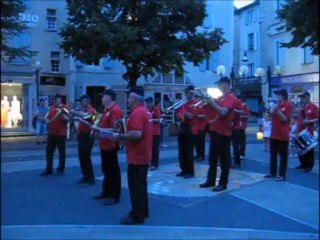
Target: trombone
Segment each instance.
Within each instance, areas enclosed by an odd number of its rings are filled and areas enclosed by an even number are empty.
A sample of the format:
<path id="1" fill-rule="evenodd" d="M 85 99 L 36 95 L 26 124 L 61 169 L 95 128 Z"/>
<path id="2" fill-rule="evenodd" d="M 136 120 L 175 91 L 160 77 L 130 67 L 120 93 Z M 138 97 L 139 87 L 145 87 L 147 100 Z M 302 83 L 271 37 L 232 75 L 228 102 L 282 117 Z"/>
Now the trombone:
<path id="1" fill-rule="evenodd" d="M 177 110 L 183 106 L 187 101 L 188 100 L 180 100 L 178 101 L 171 106 L 165 109 L 166 114 L 167 113 L 172 110 Z"/>

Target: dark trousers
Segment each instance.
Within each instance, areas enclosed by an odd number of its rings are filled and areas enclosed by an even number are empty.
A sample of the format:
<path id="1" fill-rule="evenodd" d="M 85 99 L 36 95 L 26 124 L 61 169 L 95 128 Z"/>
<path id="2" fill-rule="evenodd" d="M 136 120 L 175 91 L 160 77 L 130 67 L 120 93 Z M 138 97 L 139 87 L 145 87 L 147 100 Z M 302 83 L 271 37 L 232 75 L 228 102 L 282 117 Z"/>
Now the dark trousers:
<path id="1" fill-rule="evenodd" d="M 218 161 L 220 162 L 221 172 L 221 174 L 219 184 L 226 187 L 228 183 L 229 170 L 230 164 L 230 145 L 231 137 L 227 136 L 224 136 L 216 132 L 212 132 L 210 138 L 209 162 L 209 167 L 207 177 L 207 182 L 215 185 L 216 180 L 217 170 Z"/>
<path id="2" fill-rule="evenodd" d="M 305 169 L 312 169 L 314 165 L 315 160 L 314 157 L 314 149 L 312 149 L 303 155 L 300 155 L 299 153 L 299 159 L 301 167 Z"/>
<path id="3" fill-rule="evenodd" d="M 242 133 L 241 132 L 240 143 L 240 155 L 244 157 L 245 157 L 246 147 L 246 133 L 244 129 L 241 129 Z"/>
<path id="4" fill-rule="evenodd" d="M 117 149 L 111 150 L 102 150 L 101 148 L 101 166 L 104 177 L 103 181 L 102 190 L 103 194 L 110 196 L 110 197 L 118 200 L 120 198 L 121 190 L 121 175 L 120 168 L 118 162 L 118 153 Z"/>
<path id="5" fill-rule="evenodd" d="M 94 136 L 89 133 L 84 133 L 82 132 L 78 134 L 78 155 L 82 174 L 86 180 L 94 180 L 94 174 L 92 165 L 91 154 L 94 142 Z"/>
<path id="6" fill-rule="evenodd" d="M 180 168 L 183 174 L 186 175 L 190 175 L 194 176 L 194 155 L 193 157 L 194 143 L 195 136 L 191 133 L 183 133 L 179 132 L 178 137 L 178 148 L 179 162 Z"/>
<path id="7" fill-rule="evenodd" d="M 196 154 L 198 157 L 205 158 L 205 143 L 206 131 L 204 130 L 199 130 L 198 132 L 198 136 L 197 134 L 195 143 L 196 149 Z"/>
<path id="8" fill-rule="evenodd" d="M 277 157 L 279 154 L 280 158 L 280 168 L 279 175 L 283 177 L 286 177 L 286 173 L 288 160 L 288 146 L 289 142 L 287 141 L 283 141 L 272 139 L 270 141 L 270 173 L 272 176 L 276 176 L 277 174 Z"/>
<path id="9" fill-rule="evenodd" d="M 241 161 L 240 162 L 241 150 L 242 144 L 244 132 L 244 130 L 240 129 L 233 129 L 232 132 L 232 142 L 234 158 L 234 163 L 240 165 Z"/>
<path id="10" fill-rule="evenodd" d="M 127 176 L 128 182 L 128 186 L 130 195 L 132 210 L 130 216 L 136 220 L 140 220 L 143 219 L 149 215 L 148 202 L 147 183 L 147 179 L 148 165 L 140 165 L 128 164 L 128 172 Z"/>
<path id="11" fill-rule="evenodd" d="M 53 164 L 54 153 L 57 145 L 58 148 L 59 154 L 59 164 L 57 170 L 61 172 L 63 172 L 65 168 L 66 152 L 66 136 L 61 136 L 53 135 L 49 133 L 48 136 L 46 150 L 46 171 L 51 172 L 52 172 Z"/>
<path id="12" fill-rule="evenodd" d="M 159 165 L 159 149 L 160 139 L 160 135 L 154 135 L 153 138 L 152 150 L 152 154 L 151 165 L 155 167 L 158 167 Z"/>

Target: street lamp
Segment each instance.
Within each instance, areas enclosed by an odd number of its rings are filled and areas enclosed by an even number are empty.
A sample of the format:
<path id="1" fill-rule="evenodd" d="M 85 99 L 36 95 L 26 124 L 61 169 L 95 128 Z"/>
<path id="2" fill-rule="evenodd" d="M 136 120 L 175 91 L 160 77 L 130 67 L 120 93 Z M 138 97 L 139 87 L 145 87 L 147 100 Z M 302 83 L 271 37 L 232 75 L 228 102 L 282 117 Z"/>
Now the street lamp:
<path id="1" fill-rule="evenodd" d="M 240 65 L 239 71 L 239 75 L 242 76 L 243 76 L 243 78 L 246 76 L 249 71 L 249 68 L 246 66 L 242 65 L 241 67 Z"/>
<path id="2" fill-rule="evenodd" d="M 36 74 L 35 83 L 36 81 L 36 104 L 38 103 L 39 87 L 39 72 L 42 70 L 43 66 L 41 64 L 39 60 L 37 60 L 34 65 L 34 70 Z"/>
<path id="3" fill-rule="evenodd" d="M 285 67 L 282 67 L 277 65 L 276 67 L 275 65 L 274 74 L 277 75 L 279 78 L 285 71 Z"/>
<path id="4" fill-rule="evenodd" d="M 254 74 L 258 79 L 261 84 L 265 84 L 269 81 L 268 80 L 267 78 L 266 82 L 262 83 L 261 79 L 265 74 L 265 70 L 262 68 L 260 67 L 256 69 Z"/>

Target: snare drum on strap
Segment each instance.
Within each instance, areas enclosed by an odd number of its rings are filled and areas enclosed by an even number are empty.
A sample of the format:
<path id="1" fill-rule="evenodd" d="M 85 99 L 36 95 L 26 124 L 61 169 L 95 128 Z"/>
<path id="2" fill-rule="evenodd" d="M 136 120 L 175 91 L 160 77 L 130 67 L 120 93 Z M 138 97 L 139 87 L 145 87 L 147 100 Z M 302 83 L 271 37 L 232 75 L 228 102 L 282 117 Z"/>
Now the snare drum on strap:
<path id="1" fill-rule="evenodd" d="M 309 131 L 306 129 L 302 131 L 295 137 L 291 140 L 292 143 L 298 151 L 299 155 L 303 155 L 317 146 L 318 144 L 315 137 L 311 135 Z"/>

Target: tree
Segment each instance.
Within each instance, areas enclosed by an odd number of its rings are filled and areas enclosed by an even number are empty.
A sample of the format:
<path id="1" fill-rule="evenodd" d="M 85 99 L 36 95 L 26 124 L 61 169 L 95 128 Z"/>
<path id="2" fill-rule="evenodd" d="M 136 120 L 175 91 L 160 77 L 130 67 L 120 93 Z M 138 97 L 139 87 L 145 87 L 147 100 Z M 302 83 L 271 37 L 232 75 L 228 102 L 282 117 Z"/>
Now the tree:
<path id="1" fill-rule="evenodd" d="M 173 70 L 180 75 L 184 72 L 183 66 L 186 61 L 192 62 L 197 65 L 210 55 L 211 51 L 217 51 L 226 41 L 222 36 L 222 29 L 216 29 L 212 32 L 202 31 L 197 31 L 205 17 L 205 1 L 201 0 L 100 0 L 93 1 L 79 0 L 67 0 L 68 4 L 67 8 L 69 15 L 68 22 L 63 27 L 60 33 L 63 39 L 61 45 L 65 52 L 86 63 L 92 63 L 103 57 L 107 56 L 114 60 L 119 60 L 125 65 L 126 73 L 122 76 L 129 82 L 128 87 L 135 86 L 138 78 L 142 76 L 146 78 L 156 72 L 167 73 Z"/>
<path id="2" fill-rule="evenodd" d="M 18 19 L 20 18 L 19 14 L 24 12 L 25 8 L 22 0 L 1 0 L 1 60 L 5 60 L 9 58 L 9 60 L 17 58 L 31 57 L 34 56 L 35 52 L 28 50 L 29 46 L 17 47 L 19 48 L 10 46 L 9 41 L 16 36 L 17 36 L 25 30 L 27 29 L 27 26 Z"/>
<path id="3" fill-rule="evenodd" d="M 286 25 L 278 29 L 280 30 L 285 29 L 292 32 L 293 37 L 290 42 L 281 44 L 284 47 L 290 48 L 295 47 L 311 47 L 313 55 L 319 55 L 319 0 L 291 0 L 286 2 L 286 4 L 282 5 L 283 8 L 278 11 L 278 14 L 281 19 L 285 21 Z"/>

